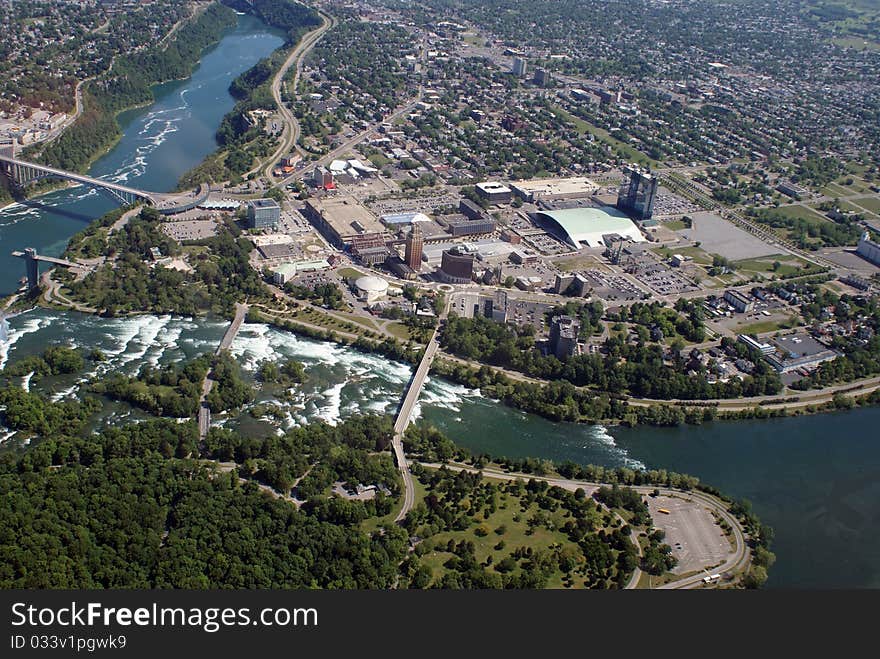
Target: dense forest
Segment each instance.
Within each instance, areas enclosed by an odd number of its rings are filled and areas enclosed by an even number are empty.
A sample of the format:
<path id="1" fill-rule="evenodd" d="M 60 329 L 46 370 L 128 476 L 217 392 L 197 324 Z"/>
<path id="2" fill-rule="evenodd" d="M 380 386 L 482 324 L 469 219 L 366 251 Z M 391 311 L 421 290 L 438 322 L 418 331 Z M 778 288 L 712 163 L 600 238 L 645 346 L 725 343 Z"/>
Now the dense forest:
<path id="1" fill-rule="evenodd" d="M 369 535 L 339 516 L 324 520 L 325 509 L 303 510 L 261 491 L 255 483 L 241 483 L 235 473 L 221 473 L 213 466 L 191 459 L 197 440 L 195 425 L 161 420 L 111 429 L 83 438 L 61 437 L 48 439 L 18 456 L 7 452 L 0 457 L 0 484 L 6 503 L 0 511 L 0 588 L 388 588 L 394 584 L 398 565 L 407 551 L 406 531 L 393 526 Z"/>

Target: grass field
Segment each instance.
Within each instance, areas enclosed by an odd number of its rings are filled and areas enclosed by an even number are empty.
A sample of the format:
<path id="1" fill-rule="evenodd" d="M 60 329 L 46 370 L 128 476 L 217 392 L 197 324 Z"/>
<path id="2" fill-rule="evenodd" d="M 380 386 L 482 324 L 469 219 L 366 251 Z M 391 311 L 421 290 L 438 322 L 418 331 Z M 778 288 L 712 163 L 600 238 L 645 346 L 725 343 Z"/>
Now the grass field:
<path id="1" fill-rule="evenodd" d="M 786 217 L 797 219 L 802 219 L 813 224 L 826 222 L 829 221 L 817 212 L 807 207 L 798 205 L 793 205 L 789 206 L 780 206 L 775 210 Z"/>
<path id="2" fill-rule="evenodd" d="M 806 274 L 819 268 L 799 258 L 792 256 L 774 255 L 766 257 L 737 261 L 733 264 L 738 271 L 772 274 L 782 277 L 788 276 L 800 273 Z M 781 265 L 774 271 L 773 264 L 777 262 Z"/>
<path id="3" fill-rule="evenodd" d="M 853 36 L 848 37 L 840 37 L 832 39 L 832 42 L 841 47 L 850 48 L 861 51 L 867 50 L 872 51 L 880 51 L 880 42 L 867 40 Z"/>
<path id="4" fill-rule="evenodd" d="M 774 320 L 760 321 L 740 326 L 736 329 L 739 333 L 748 334 L 759 334 L 781 330 L 790 329 L 799 326 L 796 318 L 794 317 L 785 320 Z"/>
<path id="5" fill-rule="evenodd" d="M 346 278 L 357 278 L 365 275 L 364 273 L 358 270 L 351 268 L 341 268 L 338 272 L 341 277 Z"/>
<path id="6" fill-rule="evenodd" d="M 694 262 L 704 265 L 712 265 L 713 259 L 706 251 L 699 247 L 694 246 L 675 248 L 673 249 L 663 246 L 650 250 L 664 258 L 668 258 L 675 254 L 679 254 L 682 256 L 690 257 Z"/>
<path id="7" fill-rule="evenodd" d="M 855 204 L 876 214 L 880 215 L 880 197 L 864 197 L 862 198 L 858 198 L 853 200 Z"/>
<path id="8" fill-rule="evenodd" d="M 663 226 L 673 231 L 678 231 L 689 228 L 683 221 L 679 220 L 672 220 L 663 223 Z"/>

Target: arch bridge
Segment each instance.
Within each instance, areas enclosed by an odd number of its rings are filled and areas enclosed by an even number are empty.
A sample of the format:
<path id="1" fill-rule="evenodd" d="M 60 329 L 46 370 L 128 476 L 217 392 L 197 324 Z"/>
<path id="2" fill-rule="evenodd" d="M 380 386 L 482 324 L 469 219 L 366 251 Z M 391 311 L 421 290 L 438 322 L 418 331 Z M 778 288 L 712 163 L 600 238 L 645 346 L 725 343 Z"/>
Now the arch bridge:
<path id="1" fill-rule="evenodd" d="M 72 181 L 104 192 L 123 205 L 128 205 L 141 201 L 154 206 L 162 195 L 160 194 L 129 187 L 48 166 L 21 160 L 9 154 L 0 153 L 0 172 L 7 177 L 16 188 L 21 189 L 33 182 L 49 178 L 55 178 Z"/>

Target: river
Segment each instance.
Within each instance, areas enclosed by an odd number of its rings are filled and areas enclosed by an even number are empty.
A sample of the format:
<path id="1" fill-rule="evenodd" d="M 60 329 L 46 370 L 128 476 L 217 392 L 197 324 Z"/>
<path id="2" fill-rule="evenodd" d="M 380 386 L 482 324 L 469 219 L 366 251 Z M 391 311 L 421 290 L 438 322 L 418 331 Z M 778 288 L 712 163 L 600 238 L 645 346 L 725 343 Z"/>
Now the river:
<path id="1" fill-rule="evenodd" d="M 870 429 L 880 426 L 880 409 L 872 408 L 817 416 L 755 421 L 725 422 L 671 429 L 606 427 L 555 423 L 498 404 L 475 391 L 430 377 L 414 414 L 443 429 L 453 440 L 475 451 L 518 457 L 530 456 L 612 466 L 663 468 L 692 474 L 734 496 L 751 500 L 758 515 L 775 529 L 777 564 L 771 569 L 768 587 L 880 587 L 877 551 L 880 536 L 880 445 Z M 260 391 L 256 402 L 272 402 L 282 407 L 287 418 L 275 426 L 246 412 L 235 418 L 214 418 L 221 424 L 248 432 L 271 433 L 319 419 L 332 424 L 354 413 L 393 413 L 411 373 L 410 367 L 334 344 L 307 339 L 260 324 L 245 324 L 231 349 L 247 375 L 253 376 L 262 360 L 295 357 L 305 364 L 308 380 L 281 397 Z M 37 309 L 9 320 L 8 340 L 0 346 L 0 365 L 57 343 L 104 351 L 109 359 L 78 376 L 41 383 L 55 399 L 76 391 L 77 382 L 109 372 L 136 373 L 142 364 L 156 365 L 187 358 L 215 348 L 225 329 L 226 321 L 149 315 L 122 319 L 109 319 Z M 119 423 L 119 407 L 108 406 L 105 421 Z M 9 438 L 9 432 L 0 427 L 0 439 Z"/>
<path id="2" fill-rule="evenodd" d="M 757 513 L 776 530 L 777 564 L 771 569 L 768 587 L 880 587 L 877 546 L 880 538 L 880 444 L 870 429 L 880 426 L 880 409 L 866 409 L 828 415 L 761 421 L 714 423 L 697 427 L 629 429 L 554 423 L 501 405 L 463 387 L 430 378 L 414 414 L 438 426 L 465 447 L 498 455 L 525 456 L 616 466 L 664 468 L 692 474 L 734 496 L 751 500 Z M 158 191 L 173 189 L 179 177 L 214 149 L 213 134 L 223 114 L 233 106 L 226 89 L 233 78 L 282 43 L 281 36 L 245 15 L 217 46 L 207 51 L 191 79 L 156 87 L 156 104 L 124 114 L 121 119 L 125 135 L 116 147 L 92 167 L 92 174 Z M 393 412 L 410 374 L 410 367 L 331 344 L 309 340 L 257 324 L 244 326 L 231 349 L 247 372 L 252 375 L 262 359 L 294 357 L 304 362 L 309 381 L 290 390 L 283 400 L 262 391 L 257 401 L 281 404 L 287 417 L 277 426 L 246 413 L 235 419 L 217 418 L 217 422 L 251 432 L 275 432 L 317 419 L 332 423 L 357 412 Z M 108 360 L 75 377 L 50 379 L 38 385 L 56 400 L 77 391 L 79 382 L 114 370 L 134 374 L 144 363 L 156 365 L 191 357 L 216 348 L 226 325 L 222 320 L 149 315 L 122 319 L 106 319 L 37 309 L 12 318 L 0 331 L 0 364 L 42 351 L 46 345 L 61 344 L 105 351 Z M 10 292 L 24 272 L 20 262 L 8 256 L 9 250 L 31 246 L 46 254 L 60 254 L 70 236 L 114 206 L 109 200 L 81 188 L 51 193 L 26 206 L 16 205 L 0 213 L 0 291 Z M 96 424 L 143 416 L 109 404 Z M 0 442 L 15 436 L 0 426 Z"/>
<path id="3" fill-rule="evenodd" d="M 222 118 L 235 104 L 227 89 L 233 79 L 284 43 L 284 35 L 251 16 L 240 16 L 236 27 L 230 29 L 216 45 L 206 50 L 192 76 L 186 80 L 170 82 L 154 87 L 155 102 L 149 106 L 124 112 L 118 118 L 124 136 L 109 152 L 94 163 L 89 172 L 91 176 L 151 191 L 164 192 L 173 190 L 181 176 L 199 163 L 217 147 L 214 135 Z M 70 237 L 118 205 L 104 194 L 84 187 L 74 187 L 50 193 L 0 211 L 0 297 L 12 293 L 25 272 L 22 261 L 10 255 L 11 250 L 34 246 L 39 253 L 57 257 L 63 252 Z"/>

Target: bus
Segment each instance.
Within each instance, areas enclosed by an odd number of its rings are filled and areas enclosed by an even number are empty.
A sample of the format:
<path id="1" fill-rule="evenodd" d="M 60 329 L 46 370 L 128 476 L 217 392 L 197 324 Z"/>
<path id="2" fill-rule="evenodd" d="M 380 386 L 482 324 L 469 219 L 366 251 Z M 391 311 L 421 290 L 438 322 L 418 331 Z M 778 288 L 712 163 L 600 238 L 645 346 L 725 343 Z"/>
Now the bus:
<path id="1" fill-rule="evenodd" d="M 658 511 L 660 513 L 667 514 L 667 515 L 671 514 L 669 510 L 664 508 L 659 508 Z"/>

